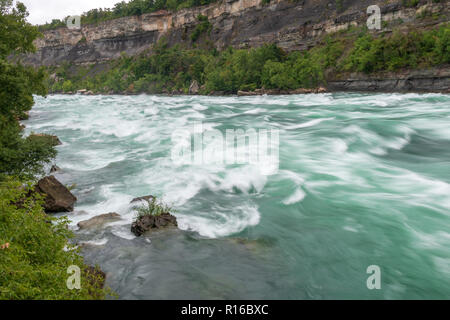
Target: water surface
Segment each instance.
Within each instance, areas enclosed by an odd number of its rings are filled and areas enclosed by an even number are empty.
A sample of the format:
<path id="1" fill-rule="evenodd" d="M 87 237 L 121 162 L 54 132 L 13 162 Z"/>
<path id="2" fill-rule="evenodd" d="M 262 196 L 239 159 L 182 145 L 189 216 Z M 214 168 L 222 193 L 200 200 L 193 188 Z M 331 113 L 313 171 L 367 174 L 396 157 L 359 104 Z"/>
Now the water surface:
<path id="1" fill-rule="evenodd" d="M 56 161 L 63 171 L 55 176 L 67 185 L 76 184 L 74 191 L 79 200 L 74 213 L 68 214 L 75 231 L 77 222 L 103 213 L 118 212 L 123 220 L 96 231 L 77 233 L 78 241 L 87 243 L 84 253 L 89 262 L 99 264 L 108 275 L 108 284 L 124 299 L 385 299 L 450 298 L 450 96 L 435 94 L 341 94 L 245 97 L 80 96 L 56 95 L 37 99 L 26 130 L 57 135 L 63 143 Z M 171 133 L 180 128 L 189 128 L 198 121 L 223 132 L 227 129 L 271 128 L 280 129 L 280 168 L 276 174 L 265 176 L 253 165 L 175 165 L 171 159 Z M 130 231 L 133 212 L 129 204 L 132 197 L 154 194 L 174 206 L 181 229 L 135 238 Z M 382 273 L 382 290 L 368 290 L 366 268 L 378 264 Z"/>

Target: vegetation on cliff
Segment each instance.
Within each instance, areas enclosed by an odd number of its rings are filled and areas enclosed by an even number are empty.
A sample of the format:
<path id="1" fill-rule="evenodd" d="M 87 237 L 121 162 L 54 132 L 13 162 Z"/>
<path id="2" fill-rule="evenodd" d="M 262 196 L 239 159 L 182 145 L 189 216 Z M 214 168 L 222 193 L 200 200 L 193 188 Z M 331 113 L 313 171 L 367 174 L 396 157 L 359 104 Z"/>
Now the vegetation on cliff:
<path id="1" fill-rule="evenodd" d="M 12 0 L 0 0 L 0 299 L 96 299 L 105 297 L 107 291 L 101 288 L 98 281 L 84 264 L 82 259 L 68 241 L 72 234 L 67 227 L 67 220 L 53 218 L 45 214 L 42 205 L 42 200 L 37 196 L 30 196 L 30 182 L 43 170 L 43 166 L 55 156 L 54 142 L 47 139 L 23 138 L 23 133 L 18 121 L 27 117 L 27 113 L 34 103 L 33 95 L 46 95 L 46 88 L 44 84 L 45 74 L 43 69 L 36 70 L 6 58 L 13 54 L 33 52 L 33 41 L 38 34 L 38 30 L 26 22 L 27 12 L 25 6 L 19 3 L 14 7 Z M 66 283 L 68 277 L 67 270 L 70 265 L 78 265 L 83 271 L 81 278 L 82 286 L 80 290 L 68 290 Z"/>
<path id="2" fill-rule="evenodd" d="M 94 24 L 123 17 L 141 15 L 146 13 L 150 13 L 162 10 L 169 10 L 174 11 L 182 9 L 205 5 L 218 1 L 216 0 L 139 0 L 132 0 L 127 2 L 123 1 L 116 3 L 112 9 L 107 8 L 103 9 L 94 9 L 84 13 L 81 17 L 81 22 L 83 25 L 88 24 Z M 65 26 L 67 18 L 62 20 L 55 19 L 51 22 L 40 26 L 40 30 L 48 30 Z"/>
<path id="3" fill-rule="evenodd" d="M 328 79 L 352 72 L 363 72 L 367 74 L 395 71 L 404 68 L 416 69 L 450 63 L 450 25 L 446 24 L 429 30 L 375 34 L 365 29 L 349 30 L 326 37 L 319 45 L 307 51 L 287 53 L 274 45 L 265 45 L 259 48 L 245 49 L 237 49 L 229 48 L 220 52 L 213 47 L 188 49 L 178 45 L 171 47 L 163 40 L 154 46 L 151 51 L 135 57 L 123 56 L 119 59 L 111 62 L 100 72 L 96 71 L 97 66 L 74 68 L 68 64 L 48 70 L 56 75 L 49 85 L 52 92 L 73 92 L 79 89 L 87 89 L 99 93 L 188 93 L 190 84 L 195 80 L 201 85 L 200 94 L 208 94 L 212 92 L 235 93 L 240 90 L 251 91 L 258 88 L 286 90 L 300 88 L 311 88 L 326 84 Z"/>

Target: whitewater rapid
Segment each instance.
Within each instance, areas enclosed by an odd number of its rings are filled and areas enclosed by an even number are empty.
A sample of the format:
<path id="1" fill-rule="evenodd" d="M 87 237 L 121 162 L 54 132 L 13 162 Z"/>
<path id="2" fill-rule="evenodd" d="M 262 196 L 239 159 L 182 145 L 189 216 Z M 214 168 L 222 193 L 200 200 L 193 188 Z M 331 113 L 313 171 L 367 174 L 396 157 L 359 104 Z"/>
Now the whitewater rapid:
<path id="1" fill-rule="evenodd" d="M 386 265 L 388 283 L 382 298 L 423 297 L 428 291 L 441 298 L 449 297 L 450 233 L 450 96 L 437 94 L 327 94 L 243 97 L 157 96 L 106 96 L 56 95 L 45 98 L 38 97 L 26 125 L 26 133 L 39 132 L 57 135 L 63 143 L 58 149 L 56 164 L 63 170 L 55 176 L 67 185 L 77 184 L 73 192 L 79 199 L 74 212 L 68 215 L 74 231 L 77 223 L 103 213 L 118 212 L 123 219 L 107 226 L 108 231 L 90 235 L 83 241 L 100 246 L 107 246 L 113 241 L 137 241 L 129 229 L 134 215 L 130 202 L 133 198 L 150 194 L 160 197 L 174 208 L 181 229 L 195 234 L 202 239 L 218 240 L 239 237 L 251 239 L 269 239 L 278 255 L 276 265 L 266 267 L 280 276 L 279 283 L 286 286 L 272 288 L 276 297 L 314 298 L 343 297 L 370 297 L 364 286 L 365 268 L 370 264 Z M 191 128 L 197 122 L 203 122 L 203 130 L 252 129 L 279 129 L 279 171 L 265 176 L 256 165 L 212 163 L 202 165 L 174 164 L 171 154 L 173 131 Z M 336 289 L 345 283 L 350 284 L 351 289 Z M 120 289 L 126 297 L 129 286 Z M 147 291 L 143 297 L 153 297 Z M 239 259 L 230 254 L 229 260 Z M 261 279 L 269 275 L 261 273 Z"/>

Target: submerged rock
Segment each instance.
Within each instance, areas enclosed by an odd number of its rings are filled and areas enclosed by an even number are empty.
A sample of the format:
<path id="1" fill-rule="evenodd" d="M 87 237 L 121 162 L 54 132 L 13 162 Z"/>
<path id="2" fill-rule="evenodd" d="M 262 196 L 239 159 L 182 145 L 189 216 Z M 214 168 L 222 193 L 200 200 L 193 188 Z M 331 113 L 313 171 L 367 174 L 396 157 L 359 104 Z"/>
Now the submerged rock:
<path id="1" fill-rule="evenodd" d="M 101 227 L 103 225 L 107 223 L 117 221 L 121 219 L 120 215 L 116 213 L 106 213 L 108 214 L 103 214 L 92 218 L 88 220 L 82 221 L 77 224 L 80 229 L 89 229 Z"/>
<path id="2" fill-rule="evenodd" d="M 74 205 L 77 200 L 77 198 L 63 185 L 53 176 L 48 176 L 38 181 L 37 185 L 35 187 L 35 192 L 42 194 L 45 198 L 44 206 L 45 212 L 49 213 L 66 212 L 72 212 L 74 208 Z"/>
<path id="3" fill-rule="evenodd" d="M 178 227 L 177 218 L 169 213 L 164 213 L 164 214 L 153 216 L 150 215 L 137 218 L 137 220 L 132 224 L 131 228 L 131 232 L 135 234 L 136 236 L 140 236 L 145 233 L 149 231 L 163 228 L 174 227 Z"/>
<path id="4" fill-rule="evenodd" d="M 59 172 L 61 170 L 57 165 L 53 165 L 50 170 L 50 174 L 51 173 Z"/>
<path id="5" fill-rule="evenodd" d="M 143 201 L 150 201 L 154 199 L 155 199 L 155 197 L 151 195 L 147 195 L 149 196 L 144 196 L 135 198 L 130 202 L 131 204 Z"/>

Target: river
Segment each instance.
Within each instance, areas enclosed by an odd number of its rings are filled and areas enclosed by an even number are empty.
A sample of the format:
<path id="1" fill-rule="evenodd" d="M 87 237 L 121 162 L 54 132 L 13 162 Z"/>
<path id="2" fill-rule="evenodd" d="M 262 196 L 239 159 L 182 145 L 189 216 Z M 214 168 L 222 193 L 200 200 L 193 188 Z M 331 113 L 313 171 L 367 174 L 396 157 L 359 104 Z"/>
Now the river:
<path id="1" fill-rule="evenodd" d="M 74 213 L 67 214 L 87 261 L 99 264 L 108 275 L 107 284 L 124 299 L 450 299 L 450 95 L 332 93 L 312 95 L 239 97 L 161 96 L 107 96 L 53 95 L 46 98 L 37 97 L 29 120 L 24 122 L 27 133 L 39 132 L 57 135 L 63 143 L 58 149 L 56 164 L 63 170 L 54 176 L 67 185 L 75 184 L 73 192 L 78 198 Z M 261 164 L 212 161 L 205 163 L 175 163 L 173 133 L 190 129 L 201 123 L 203 132 L 214 130 L 225 133 L 227 129 L 278 130 L 277 167 L 270 174 L 261 170 Z M 135 197 L 150 194 L 160 197 L 174 208 L 180 230 L 161 231 L 137 238 L 129 231 L 134 214 L 129 202 Z M 118 212 L 123 218 L 98 230 L 77 232 L 76 223 L 107 212 Z M 381 289 L 368 290 L 369 266 L 379 266 Z"/>

